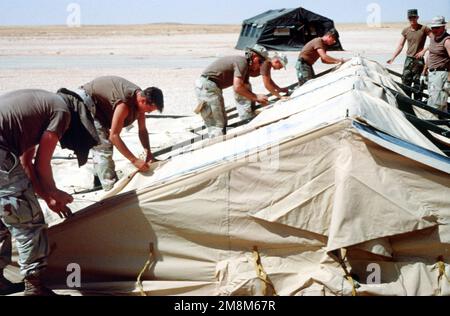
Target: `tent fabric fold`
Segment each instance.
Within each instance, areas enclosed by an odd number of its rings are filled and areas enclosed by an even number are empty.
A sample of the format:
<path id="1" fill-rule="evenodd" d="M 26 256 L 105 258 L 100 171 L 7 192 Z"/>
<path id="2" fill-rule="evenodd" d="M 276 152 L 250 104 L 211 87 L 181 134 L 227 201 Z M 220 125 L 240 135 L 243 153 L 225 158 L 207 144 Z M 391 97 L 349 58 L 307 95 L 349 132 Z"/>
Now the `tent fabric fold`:
<path id="1" fill-rule="evenodd" d="M 392 97 L 379 89 L 378 84 L 398 88 L 394 81 L 379 64 L 359 57 L 323 77 L 309 82 L 295 91 L 291 100 L 267 108 L 251 123 L 230 133 L 222 142 L 204 142 L 196 149 L 157 164 L 147 173 L 137 173 L 125 180 L 104 200 L 78 212 L 69 220 L 51 225 L 49 234 L 52 250 L 49 260 L 48 281 L 56 287 L 65 283 L 68 263 L 79 263 L 82 273 L 82 288 L 75 293 L 137 295 L 141 292 L 133 283 L 148 259 L 150 246 L 154 246 L 154 261 L 142 277 L 145 295 L 272 295 L 271 289 L 263 284 L 255 267 L 254 248 L 258 249 L 262 266 L 277 295 L 353 295 L 355 290 L 358 295 L 450 295 L 450 286 L 444 278 L 438 278 L 443 263 L 448 275 L 450 259 L 450 188 L 449 159 L 405 118 Z M 345 264 L 355 281 L 352 286 L 334 252 L 346 249 Z M 392 150 L 394 143 L 411 145 L 421 149 L 420 157 L 415 151 Z"/>

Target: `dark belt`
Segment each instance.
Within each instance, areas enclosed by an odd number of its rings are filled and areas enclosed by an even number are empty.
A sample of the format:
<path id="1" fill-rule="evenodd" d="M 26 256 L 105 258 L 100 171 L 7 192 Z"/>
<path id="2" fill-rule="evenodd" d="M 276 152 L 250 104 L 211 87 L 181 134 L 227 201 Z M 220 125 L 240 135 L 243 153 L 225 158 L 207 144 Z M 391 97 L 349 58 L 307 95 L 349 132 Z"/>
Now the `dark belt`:
<path id="1" fill-rule="evenodd" d="M 419 61 L 424 61 L 424 58 L 417 58 L 413 56 L 408 56 L 405 58 Z"/>
<path id="2" fill-rule="evenodd" d="M 309 66 L 313 66 L 311 65 L 303 58 L 299 58 L 298 61 L 301 63 L 305 64 Z"/>
<path id="3" fill-rule="evenodd" d="M 201 75 L 201 77 L 206 78 L 208 80 L 214 82 L 217 86 L 218 84 L 218 83 L 216 79 L 206 75 Z"/>
<path id="4" fill-rule="evenodd" d="M 450 70 L 448 68 L 442 67 L 438 67 L 440 68 L 431 68 L 430 67 L 429 72 L 439 72 L 437 71 L 449 72 Z"/>

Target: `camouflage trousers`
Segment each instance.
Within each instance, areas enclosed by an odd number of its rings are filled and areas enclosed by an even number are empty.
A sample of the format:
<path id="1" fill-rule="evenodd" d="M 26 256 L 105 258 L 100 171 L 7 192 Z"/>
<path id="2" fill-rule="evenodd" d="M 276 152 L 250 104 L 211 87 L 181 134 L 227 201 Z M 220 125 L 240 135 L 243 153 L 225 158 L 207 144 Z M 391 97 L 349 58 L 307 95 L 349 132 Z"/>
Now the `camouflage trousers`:
<path id="1" fill-rule="evenodd" d="M 195 86 L 196 95 L 199 103 L 203 103 L 200 113 L 208 129 L 208 133 L 210 138 L 216 137 L 225 134 L 228 121 L 224 101 L 222 89 L 219 88 L 216 83 L 204 77 L 201 77 L 196 81 Z M 235 98 L 236 106 L 240 120 L 247 120 L 251 119 L 255 116 L 253 104 L 250 100 L 235 93 L 234 98 Z M 251 85 L 247 83 L 247 88 L 251 91 Z"/>
<path id="2" fill-rule="evenodd" d="M 94 124 L 98 134 L 100 140 L 100 144 L 92 149 L 94 170 L 95 175 L 97 175 L 104 190 L 107 191 L 111 190 L 118 179 L 116 173 L 115 168 L 115 164 L 113 158 L 113 144 L 110 142 L 109 137 L 110 133 L 108 128 L 103 127 L 98 120 L 94 120 Z"/>
<path id="3" fill-rule="evenodd" d="M 436 108 L 447 113 L 448 109 L 448 100 L 450 93 L 450 83 L 448 80 L 448 72 L 444 71 L 436 71 L 434 72 L 429 72 L 428 79 L 428 86 L 429 94 L 428 105 L 432 107 Z"/>
<path id="4" fill-rule="evenodd" d="M 41 209 L 30 182 L 23 169 L 17 157 L 7 150 L 0 149 L 0 270 L 2 270 L 11 262 L 12 246 L 11 238 L 15 238 L 17 249 L 18 249 L 20 270 L 24 277 L 38 272 L 44 269 L 47 265 L 48 249 L 47 226 Z"/>
<path id="5" fill-rule="evenodd" d="M 402 78 L 402 83 L 408 86 L 415 88 L 416 90 L 420 90 L 420 87 L 418 83 L 420 80 L 421 75 L 424 69 L 425 64 L 424 59 L 417 59 L 413 57 L 408 56 L 405 61 L 403 73 Z M 421 100 L 422 98 L 421 94 L 414 94 L 414 100 Z M 407 95 L 412 98 L 412 93 L 408 91 Z"/>
<path id="6" fill-rule="evenodd" d="M 254 109 L 256 104 L 252 101 L 242 96 L 237 93 L 234 93 L 235 102 L 240 121 L 251 120 L 256 116 Z M 249 91 L 252 91 L 252 86 L 250 83 L 246 83 L 245 86 Z"/>
<path id="7" fill-rule="evenodd" d="M 300 60 L 298 60 L 296 64 L 296 68 L 298 81 L 300 86 L 304 84 L 308 81 L 314 78 L 315 74 L 313 67 L 306 63 Z"/>

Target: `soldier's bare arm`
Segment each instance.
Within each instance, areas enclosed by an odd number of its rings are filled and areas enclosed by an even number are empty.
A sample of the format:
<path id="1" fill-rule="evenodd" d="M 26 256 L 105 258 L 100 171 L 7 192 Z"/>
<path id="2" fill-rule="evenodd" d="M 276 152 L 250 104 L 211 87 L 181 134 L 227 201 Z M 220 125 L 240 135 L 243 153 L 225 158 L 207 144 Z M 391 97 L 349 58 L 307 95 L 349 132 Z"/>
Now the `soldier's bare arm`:
<path id="1" fill-rule="evenodd" d="M 45 193 L 39 180 L 34 168 L 33 161 L 36 151 L 36 147 L 33 147 L 29 149 L 20 157 L 21 164 L 24 169 L 24 170 L 31 182 L 34 190 L 37 195 L 45 200 L 46 198 Z"/>
<path id="2" fill-rule="evenodd" d="M 132 163 L 135 167 L 141 171 L 147 171 L 149 168 L 146 162 L 135 157 L 123 141 L 120 135 L 124 125 L 125 120 L 129 113 L 129 109 L 125 103 L 120 103 L 122 104 L 117 105 L 113 116 L 110 133 L 110 140 L 113 145 L 118 149 L 120 153 Z"/>
<path id="3" fill-rule="evenodd" d="M 268 98 L 264 95 L 259 94 L 255 94 L 247 89 L 245 85 L 244 80 L 240 77 L 235 77 L 233 83 L 234 91 L 240 95 L 252 101 L 253 101 L 266 105 L 268 104 Z"/>
<path id="4" fill-rule="evenodd" d="M 150 144 L 149 133 L 146 126 L 145 113 L 140 113 L 138 117 L 138 121 L 139 137 L 141 143 L 146 153 L 146 162 L 150 162 L 154 160 L 153 153 L 152 155 Z"/>
<path id="5" fill-rule="evenodd" d="M 447 51 L 448 56 L 450 56 L 450 39 L 447 39 L 444 44 L 445 47 Z M 450 73 L 449 71 L 448 78 L 449 83 L 450 81 Z"/>
<path id="6" fill-rule="evenodd" d="M 62 217 L 66 217 L 71 214 L 70 209 L 67 208 L 67 204 L 73 202 L 73 197 L 69 194 L 56 188 L 52 172 L 51 163 L 52 156 L 59 140 L 57 134 L 49 131 L 45 131 L 41 138 L 36 156 L 34 165 L 34 169 L 43 192 L 43 197 L 51 210 L 57 213 Z"/>
<path id="7" fill-rule="evenodd" d="M 402 36 L 400 41 L 395 52 L 394 53 L 393 57 L 389 60 L 387 62 L 388 64 L 392 64 L 394 61 L 400 54 L 403 50 L 404 46 L 406 42 L 406 38 L 403 36 Z"/>
<path id="8" fill-rule="evenodd" d="M 317 52 L 318 52 L 323 63 L 328 64 L 336 64 L 343 63 L 346 61 L 343 59 L 337 59 L 328 55 L 324 49 L 318 49 Z"/>

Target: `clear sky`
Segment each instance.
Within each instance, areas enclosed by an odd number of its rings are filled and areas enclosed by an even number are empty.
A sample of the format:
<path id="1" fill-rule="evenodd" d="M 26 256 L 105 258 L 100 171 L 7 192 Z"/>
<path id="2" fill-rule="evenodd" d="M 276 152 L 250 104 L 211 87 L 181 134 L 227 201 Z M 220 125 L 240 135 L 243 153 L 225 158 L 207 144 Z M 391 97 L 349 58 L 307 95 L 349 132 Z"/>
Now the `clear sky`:
<path id="1" fill-rule="evenodd" d="M 380 7 L 381 22 L 404 21 L 407 8 L 419 8 L 422 20 L 429 20 L 436 15 L 443 15 L 450 20 L 450 0 L 334 0 L 305 0 L 301 1 L 283 0 L 138 0 L 0 0 L 0 25 L 46 25 L 65 24 L 70 13 L 67 10 L 69 3 L 78 3 L 81 10 L 81 24 L 141 24 L 166 22 L 208 24 L 238 24 L 243 20 L 269 9 L 304 7 L 305 8 L 333 19 L 337 22 L 366 22 L 369 15 L 368 5 L 375 3 Z"/>

